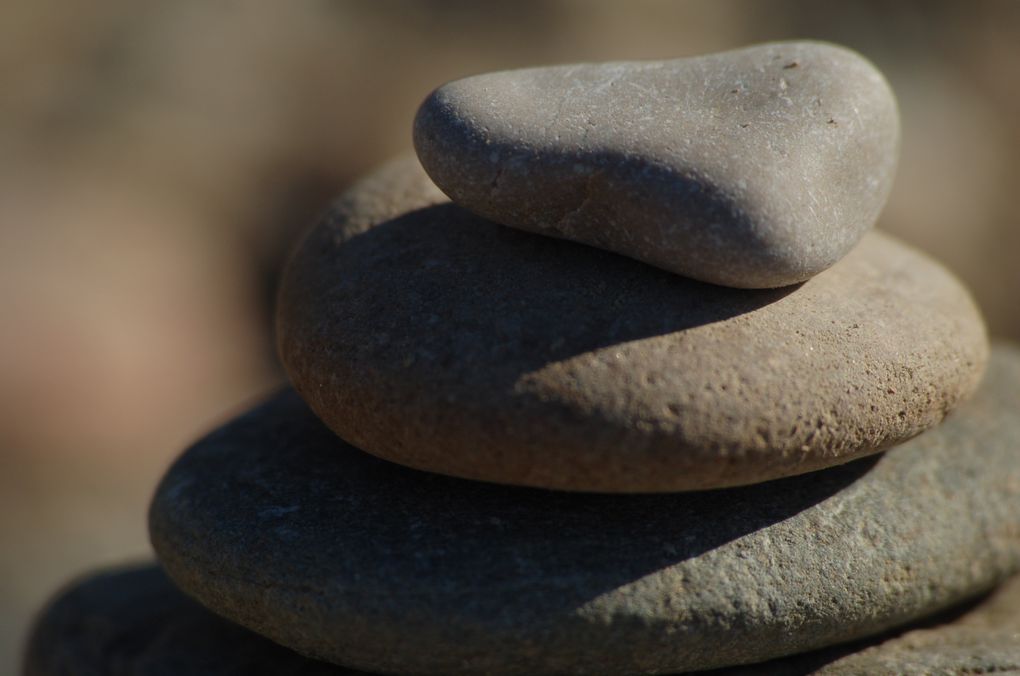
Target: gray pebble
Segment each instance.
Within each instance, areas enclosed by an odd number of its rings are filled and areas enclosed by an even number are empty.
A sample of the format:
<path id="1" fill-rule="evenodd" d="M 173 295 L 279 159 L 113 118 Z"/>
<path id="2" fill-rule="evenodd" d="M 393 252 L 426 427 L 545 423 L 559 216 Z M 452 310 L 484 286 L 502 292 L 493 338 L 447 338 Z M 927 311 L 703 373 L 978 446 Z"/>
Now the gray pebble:
<path id="1" fill-rule="evenodd" d="M 456 202 L 482 216 L 507 225 L 601 247 L 703 281 L 738 287 L 777 287 L 808 279 L 841 259 L 875 222 L 891 187 L 899 145 L 898 109 L 884 76 L 859 54 L 838 46 L 814 42 L 782 42 L 694 58 L 663 61 L 571 65 L 491 73 L 448 83 L 432 93 L 420 107 L 414 126 L 415 149 L 432 179 Z"/>
<path id="2" fill-rule="evenodd" d="M 61 591 L 39 617 L 33 629 L 22 673 L 26 676 L 162 676 L 196 675 L 211 676 L 358 676 L 358 672 L 303 657 L 209 612 L 177 590 L 158 567 L 148 565 L 93 573 Z M 884 640 L 875 638 L 754 665 L 711 671 L 712 676 L 775 676 L 938 673 L 997 673 L 1020 670 L 1020 579 L 1013 578 L 985 600 L 949 610 L 923 623 L 926 629 L 908 628 L 907 633 Z"/>

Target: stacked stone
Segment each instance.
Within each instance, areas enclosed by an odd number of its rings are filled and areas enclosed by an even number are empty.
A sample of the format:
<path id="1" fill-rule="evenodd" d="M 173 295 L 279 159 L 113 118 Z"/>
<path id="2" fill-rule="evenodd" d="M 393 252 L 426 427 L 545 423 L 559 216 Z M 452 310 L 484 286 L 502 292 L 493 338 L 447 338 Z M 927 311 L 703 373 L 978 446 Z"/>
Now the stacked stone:
<path id="1" fill-rule="evenodd" d="M 154 569 L 106 575 L 73 588 L 42 617 L 30 650 L 30 674 L 58 673 L 70 661 L 46 658 L 63 635 L 159 661 L 161 656 L 244 654 L 216 664 L 269 673 L 516 674 L 658 674 L 729 667 L 736 673 L 828 673 L 1005 668 L 1020 665 L 1016 583 L 975 609 L 939 615 L 992 589 L 1020 567 L 1020 351 L 1003 345 L 989 355 L 983 322 L 966 289 L 936 262 L 872 228 L 892 182 L 899 135 L 896 105 L 885 80 L 867 61 L 845 49 L 819 43 L 778 43 L 694 59 L 545 68 L 478 76 L 443 86 L 426 99 L 414 123 L 417 158 L 393 162 L 349 191 L 297 248 L 282 283 L 278 321 L 280 354 L 294 386 L 194 445 L 169 469 L 149 512 L 153 545 L 173 585 Z M 922 620 L 944 624 L 887 640 L 904 626 Z M 337 666 L 306 661 L 262 638 Z M 177 587 L 224 619 L 186 601 Z M 227 636 L 219 653 L 208 637 Z"/>

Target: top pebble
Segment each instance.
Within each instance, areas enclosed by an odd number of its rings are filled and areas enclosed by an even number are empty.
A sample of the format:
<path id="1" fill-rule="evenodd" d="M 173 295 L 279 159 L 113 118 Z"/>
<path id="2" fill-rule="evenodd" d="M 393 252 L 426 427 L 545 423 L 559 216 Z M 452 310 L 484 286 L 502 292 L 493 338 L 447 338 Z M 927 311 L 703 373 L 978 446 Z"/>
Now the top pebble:
<path id="1" fill-rule="evenodd" d="M 845 48 L 810 41 L 767 44 L 703 57 L 662 61 L 572 65 L 491 73 L 452 82 L 434 91 L 419 108 L 414 127 L 415 148 L 425 169 L 438 186 L 461 206 L 501 224 L 601 247 L 701 281 L 742 288 L 776 288 L 806 280 L 839 261 L 875 222 L 891 187 L 900 141 L 896 101 L 884 77 L 865 58 Z"/>

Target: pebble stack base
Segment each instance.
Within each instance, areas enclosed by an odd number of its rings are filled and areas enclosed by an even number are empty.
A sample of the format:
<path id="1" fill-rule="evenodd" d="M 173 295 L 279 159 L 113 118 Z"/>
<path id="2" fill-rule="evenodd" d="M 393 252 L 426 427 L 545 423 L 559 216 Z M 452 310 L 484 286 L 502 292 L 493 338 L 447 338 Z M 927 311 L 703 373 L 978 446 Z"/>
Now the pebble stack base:
<path id="1" fill-rule="evenodd" d="M 201 441 L 174 464 L 157 491 L 150 513 L 150 531 L 158 556 L 175 582 L 216 612 L 305 654 L 369 671 L 412 674 L 618 674 L 669 673 L 759 661 L 857 639 L 927 616 L 993 587 L 1020 566 L 1020 353 L 1000 347 L 981 390 L 944 424 L 886 453 L 818 473 L 740 488 L 653 496 L 575 494 L 479 483 L 411 470 L 370 456 L 338 440 L 293 392 L 286 392 Z"/>
<path id="2" fill-rule="evenodd" d="M 370 676 L 366 673 L 310 660 L 211 613 L 176 589 L 157 566 L 102 571 L 80 580 L 59 593 L 38 618 L 31 636 L 22 675 L 26 676 L 182 676 Z M 914 628 L 894 637 L 844 645 L 760 664 L 712 671 L 704 676 L 805 676 L 809 674 L 832 676 L 885 673 L 990 673 L 1020 670 L 1020 644 L 1015 637 L 1020 628 L 1020 579 L 1015 578 L 977 605 L 955 608 L 922 629 Z"/>

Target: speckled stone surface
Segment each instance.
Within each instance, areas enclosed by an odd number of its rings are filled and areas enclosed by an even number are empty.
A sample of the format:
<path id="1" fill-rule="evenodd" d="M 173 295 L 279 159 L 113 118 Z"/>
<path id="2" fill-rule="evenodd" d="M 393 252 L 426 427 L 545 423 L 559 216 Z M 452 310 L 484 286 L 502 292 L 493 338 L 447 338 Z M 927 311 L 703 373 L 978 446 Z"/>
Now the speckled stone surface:
<path id="1" fill-rule="evenodd" d="M 461 477 L 558 489 L 628 492 L 687 490 L 746 484 L 831 466 L 881 449 L 935 425 L 977 386 L 988 350 L 983 323 L 966 290 L 936 262 L 882 234 L 871 232 L 845 260 L 800 286 L 774 290 L 742 290 L 700 283 L 594 248 L 498 226 L 446 201 L 413 160 L 395 162 L 354 188 L 306 238 L 286 269 L 277 308 L 280 356 L 295 387 L 332 429 L 359 448 L 402 464 Z"/>
<path id="2" fill-rule="evenodd" d="M 62 591 L 37 620 L 22 673 L 26 676 L 239 676 L 251 674 L 271 676 L 356 676 L 363 673 L 308 659 L 210 613 L 177 589 L 156 566 L 141 566 L 93 574 Z M 874 639 L 749 666 L 713 670 L 710 676 L 776 676 L 935 673 L 997 673 L 1020 671 L 1020 580 L 1014 578 L 985 600 L 964 610 L 951 609 L 941 621 L 884 642 Z"/>
<path id="3" fill-rule="evenodd" d="M 177 584 L 219 613 L 306 654 L 370 671 L 416 674 L 664 673 L 760 661 L 864 637 L 923 617 L 990 588 L 1020 565 L 1020 352 L 999 348 L 981 390 L 944 424 L 886 453 L 809 475 L 735 489 L 661 495 L 578 494 L 491 485 L 420 472 L 374 458 L 338 440 L 290 390 L 199 442 L 174 464 L 157 490 L 150 512 L 150 531 L 157 555 Z"/>
<path id="4" fill-rule="evenodd" d="M 1020 578 L 1014 577 L 986 597 L 942 613 L 937 617 L 907 628 L 903 632 L 771 661 L 766 663 L 701 672 L 705 676 L 803 676 L 809 674 L 821 676 L 861 676 L 942 675 L 1020 673 Z"/>
<path id="5" fill-rule="evenodd" d="M 1020 580 L 1013 579 L 971 612 L 951 624 L 912 631 L 871 648 L 849 655 L 817 671 L 827 676 L 853 676 L 863 674 L 971 674 L 1020 673 Z"/>
<path id="6" fill-rule="evenodd" d="M 668 61 L 570 65 L 485 74 L 445 84 L 428 97 L 419 110 L 414 127 L 415 147 L 428 173 L 453 200 L 480 215 L 511 226 L 602 247 L 699 280 L 738 287 L 776 287 L 805 280 L 837 262 L 875 222 L 891 186 L 898 152 L 899 126 L 896 103 L 886 80 L 868 61 L 848 49 L 817 42 L 772 43 L 714 55 Z"/>
<path id="7" fill-rule="evenodd" d="M 240 676 L 244 674 L 283 676 L 357 676 L 360 672 L 305 658 L 250 631 L 219 618 L 189 599 L 154 565 L 94 573 L 61 591 L 36 622 L 22 670 L 24 676 L 169 676 L 200 674 L 204 676 Z M 886 640 L 871 639 L 751 666 L 712 670 L 712 676 L 800 676 L 806 674 L 848 675 L 859 674 L 1003 673 L 1020 671 L 1020 578 L 1013 578 L 977 605 L 948 611 L 937 621 Z"/>
<path id="8" fill-rule="evenodd" d="M 356 676 L 362 673 L 311 660 L 218 617 L 181 593 L 155 565 L 139 565 L 97 573 L 82 579 L 60 592 L 37 619 L 26 650 L 23 676 Z"/>

